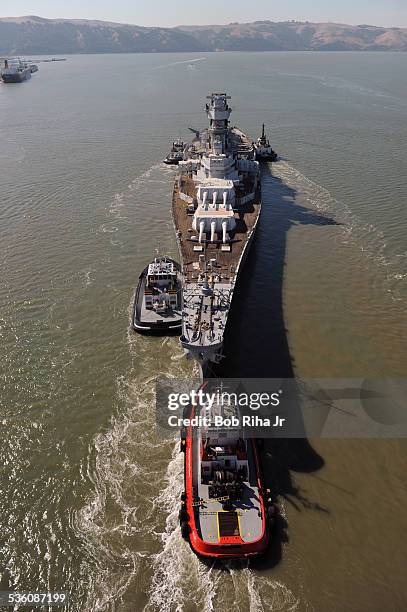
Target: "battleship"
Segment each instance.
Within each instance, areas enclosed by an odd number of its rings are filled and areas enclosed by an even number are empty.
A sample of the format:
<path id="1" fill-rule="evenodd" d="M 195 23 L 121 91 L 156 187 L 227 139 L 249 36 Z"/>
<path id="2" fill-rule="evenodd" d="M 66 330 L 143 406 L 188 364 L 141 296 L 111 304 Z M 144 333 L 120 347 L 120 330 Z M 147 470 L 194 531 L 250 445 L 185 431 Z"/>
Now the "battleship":
<path id="1" fill-rule="evenodd" d="M 182 326 L 181 344 L 188 357 L 199 362 L 202 377 L 211 370 L 211 365 L 221 360 L 224 334 L 235 287 L 258 222 L 261 207 L 259 162 L 255 158 L 255 146 L 238 127 L 231 127 L 229 120 L 232 110 L 229 104 L 230 97 L 225 93 L 211 93 L 205 108 L 210 126 L 202 131 L 194 130 L 195 137 L 191 143 L 185 146 L 183 160 L 178 163 L 179 172 L 174 185 L 172 208 L 173 219 L 182 265 L 183 279 Z"/>

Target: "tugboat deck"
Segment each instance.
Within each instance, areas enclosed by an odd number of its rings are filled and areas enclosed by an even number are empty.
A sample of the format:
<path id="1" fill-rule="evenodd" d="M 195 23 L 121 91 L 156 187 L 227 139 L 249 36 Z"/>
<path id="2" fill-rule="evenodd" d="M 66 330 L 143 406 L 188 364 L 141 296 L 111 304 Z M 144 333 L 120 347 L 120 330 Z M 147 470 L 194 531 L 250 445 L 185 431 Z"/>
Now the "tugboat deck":
<path id="1" fill-rule="evenodd" d="M 252 480 L 242 482 L 243 492 L 241 499 L 234 501 L 230 510 L 224 510 L 221 501 L 209 498 L 208 484 L 202 483 L 201 470 L 201 464 L 199 453 L 198 435 L 195 431 L 194 440 L 193 480 L 197 499 L 201 498 L 199 502 L 195 502 L 195 519 L 199 536 L 206 542 L 217 545 L 221 540 L 226 546 L 230 538 L 229 545 L 241 542 L 248 544 L 259 540 L 263 534 L 263 524 L 261 518 L 261 506 L 257 480 L 252 475 L 256 473 L 253 467 L 255 463 L 252 446 L 249 440 L 248 449 L 248 458 Z M 228 533 L 228 527 L 234 524 L 234 533 Z"/>
<path id="2" fill-rule="evenodd" d="M 172 320 L 179 328 L 180 324 L 180 320 L 182 316 L 181 306 L 168 310 L 162 313 L 158 313 L 153 309 L 146 308 L 144 299 L 140 304 L 139 316 L 143 323 L 148 323 L 155 324 L 164 320 L 165 322 L 170 324 Z M 140 286 L 140 291 L 142 295 L 144 292 L 146 283 L 146 279 L 144 278 Z"/>

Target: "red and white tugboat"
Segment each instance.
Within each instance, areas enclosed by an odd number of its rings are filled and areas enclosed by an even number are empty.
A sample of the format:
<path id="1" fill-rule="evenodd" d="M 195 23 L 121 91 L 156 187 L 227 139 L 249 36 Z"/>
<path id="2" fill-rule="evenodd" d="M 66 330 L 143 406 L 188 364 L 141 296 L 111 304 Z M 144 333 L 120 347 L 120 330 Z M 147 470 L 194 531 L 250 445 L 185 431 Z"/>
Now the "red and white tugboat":
<path id="1" fill-rule="evenodd" d="M 274 508 L 269 490 L 264 488 L 258 451 L 256 440 L 245 437 L 238 408 L 216 404 L 209 411 L 204 407 L 191 415 L 201 416 L 202 426 L 188 427 L 181 442 L 185 455 L 185 491 L 182 496 L 180 515 L 181 528 L 183 537 L 189 540 L 191 547 L 198 555 L 223 559 L 234 558 L 246 558 L 264 553 L 269 543 Z M 240 424 L 233 426 L 214 426 L 215 416 L 221 416 L 225 420 L 235 415 Z"/>

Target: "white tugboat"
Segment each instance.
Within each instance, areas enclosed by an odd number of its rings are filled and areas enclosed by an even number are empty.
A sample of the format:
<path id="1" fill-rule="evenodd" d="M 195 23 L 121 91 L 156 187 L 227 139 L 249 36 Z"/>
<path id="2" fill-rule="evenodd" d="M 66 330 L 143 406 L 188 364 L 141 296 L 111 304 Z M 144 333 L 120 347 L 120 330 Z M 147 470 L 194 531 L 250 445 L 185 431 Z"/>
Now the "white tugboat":
<path id="1" fill-rule="evenodd" d="M 170 165 L 178 165 L 180 161 L 184 160 L 184 150 L 185 144 L 181 139 L 177 139 L 172 145 L 171 150 L 164 160 L 163 160 L 165 164 Z"/>
<path id="2" fill-rule="evenodd" d="M 180 265 L 168 257 L 157 257 L 141 273 L 135 295 L 132 324 L 135 331 L 142 333 L 158 333 L 163 334 L 171 332 L 180 332 L 182 319 L 181 306 L 181 297 L 182 289 Z"/>
<path id="3" fill-rule="evenodd" d="M 277 153 L 271 148 L 270 142 L 265 133 L 265 126 L 263 123 L 262 128 L 262 133 L 261 137 L 259 137 L 254 145 L 256 157 L 257 161 L 270 161 L 272 162 L 277 161 L 278 157 Z"/>
<path id="4" fill-rule="evenodd" d="M 206 106 L 209 128 L 201 131 L 194 131 L 197 137 L 184 149 L 189 158 L 179 163 L 179 175 L 175 182 L 173 198 L 173 217 L 183 269 L 183 313 L 181 344 L 189 357 L 199 361 L 203 374 L 210 362 L 218 362 L 222 356 L 223 338 L 235 286 L 257 224 L 261 206 L 260 195 L 259 164 L 255 159 L 254 146 L 245 134 L 237 128 L 228 126 L 231 110 L 227 93 L 212 93 Z"/>

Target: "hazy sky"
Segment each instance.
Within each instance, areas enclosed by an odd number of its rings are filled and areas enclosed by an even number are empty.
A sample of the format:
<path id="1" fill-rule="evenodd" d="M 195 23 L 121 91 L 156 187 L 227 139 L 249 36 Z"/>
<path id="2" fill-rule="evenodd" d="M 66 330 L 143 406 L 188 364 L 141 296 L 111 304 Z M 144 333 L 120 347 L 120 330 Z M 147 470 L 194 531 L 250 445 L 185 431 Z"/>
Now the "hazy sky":
<path id="1" fill-rule="evenodd" d="M 202 24 L 227 23 L 233 21 L 276 20 L 333 21 L 352 24 L 365 24 L 407 27 L 407 0 L 227 0 L 48 0 L 0 0 L 0 16 L 35 15 L 52 18 L 58 17 L 96 19 L 130 23 L 140 25 L 150 25 L 171 26 L 183 24 Z"/>

